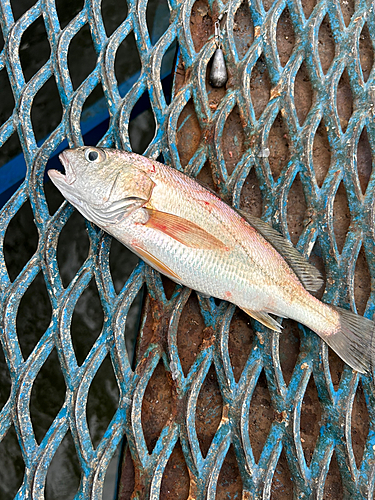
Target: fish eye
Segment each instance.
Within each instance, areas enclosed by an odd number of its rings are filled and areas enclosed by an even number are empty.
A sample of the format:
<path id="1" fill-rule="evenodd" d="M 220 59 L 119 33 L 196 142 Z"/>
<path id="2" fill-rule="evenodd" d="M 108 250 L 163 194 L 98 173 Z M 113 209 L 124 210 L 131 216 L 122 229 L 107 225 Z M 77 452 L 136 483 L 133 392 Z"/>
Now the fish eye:
<path id="1" fill-rule="evenodd" d="M 102 161 L 106 158 L 106 154 L 101 150 L 93 148 L 87 148 L 85 152 L 85 159 L 89 162 L 93 163 L 93 162 L 97 163 Z"/>

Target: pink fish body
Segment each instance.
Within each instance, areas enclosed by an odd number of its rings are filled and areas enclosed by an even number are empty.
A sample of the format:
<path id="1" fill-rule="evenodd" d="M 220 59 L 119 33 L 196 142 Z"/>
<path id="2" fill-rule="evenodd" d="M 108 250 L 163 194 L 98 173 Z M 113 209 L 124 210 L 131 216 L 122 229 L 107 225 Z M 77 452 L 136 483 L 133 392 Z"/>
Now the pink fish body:
<path id="1" fill-rule="evenodd" d="M 372 367 L 372 337 L 375 326 L 373 322 L 345 310 L 323 303 L 308 292 L 320 289 L 322 281 L 318 272 L 293 248 L 291 244 L 261 220 L 246 214 L 236 212 L 219 198 L 194 180 L 170 167 L 138 155 L 117 150 L 85 147 L 65 151 L 59 156 L 65 168 L 65 175 L 55 171 L 48 171 L 51 179 L 67 199 L 87 218 L 115 237 L 153 267 L 174 280 L 207 295 L 232 302 L 269 328 L 279 331 L 281 327 L 270 314 L 293 319 L 309 327 L 325 340 L 350 366 L 361 372 L 370 372 Z"/>

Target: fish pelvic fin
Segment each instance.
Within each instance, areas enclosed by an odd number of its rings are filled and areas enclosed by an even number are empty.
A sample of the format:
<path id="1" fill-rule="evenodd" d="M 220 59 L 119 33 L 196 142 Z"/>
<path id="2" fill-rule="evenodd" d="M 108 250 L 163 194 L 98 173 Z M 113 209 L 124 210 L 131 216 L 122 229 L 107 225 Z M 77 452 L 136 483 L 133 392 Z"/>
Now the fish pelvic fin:
<path id="1" fill-rule="evenodd" d="M 281 333 L 282 326 L 267 313 L 265 312 L 258 311 L 254 311 L 249 309 L 241 308 L 241 309 L 251 317 L 260 323 L 274 331 Z"/>
<path id="2" fill-rule="evenodd" d="M 143 225 L 158 230 L 186 246 L 192 248 L 214 250 L 222 249 L 226 248 L 225 244 L 217 238 L 205 230 L 194 223 L 181 217 L 154 209 L 147 208 L 147 212 L 149 216 L 148 221 Z"/>
<path id="3" fill-rule="evenodd" d="M 305 257 L 292 245 L 290 241 L 283 237 L 279 232 L 274 229 L 267 223 L 260 219 L 240 210 L 236 211 L 273 246 L 277 252 L 281 255 L 297 276 L 306 290 L 313 292 L 319 291 L 323 284 L 323 279 L 319 271 L 305 259 Z"/>
<path id="4" fill-rule="evenodd" d="M 331 334 L 327 335 L 320 335 L 323 340 L 353 369 L 364 374 L 371 374 L 374 367 L 375 359 L 375 323 L 368 319 L 336 306 L 328 305 L 339 314 L 339 328 Z"/>

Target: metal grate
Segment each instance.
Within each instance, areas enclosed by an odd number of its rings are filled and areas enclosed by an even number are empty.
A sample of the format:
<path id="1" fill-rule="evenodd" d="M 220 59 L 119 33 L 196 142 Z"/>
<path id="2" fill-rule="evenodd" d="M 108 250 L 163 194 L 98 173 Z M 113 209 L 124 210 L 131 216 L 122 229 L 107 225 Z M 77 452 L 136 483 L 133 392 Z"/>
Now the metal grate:
<path id="1" fill-rule="evenodd" d="M 62 29 L 54 0 L 39 0 L 14 23 L 10 0 L 0 0 L 1 22 L 4 44 L 0 57 L 0 69 L 7 72 L 15 102 L 13 113 L 0 127 L 0 146 L 15 134 L 19 137 L 27 168 L 26 179 L 1 212 L 1 245 L 8 227 L 25 202 L 30 202 L 38 235 L 38 248 L 16 278 L 10 280 L 3 250 L 0 254 L 1 292 L 1 343 L 11 381 L 11 393 L 0 414 L 0 439 L 14 427 L 26 470 L 16 498 L 43 498 L 48 468 L 66 433 L 71 432 L 82 476 L 76 498 L 100 498 L 109 461 L 125 435 L 132 456 L 125 459 L 122 478 L 127 478 L 129 460 L 135 465 L 134 498 L 271 498 L 373 498 L 375 476 L 374 395 L 372 381 L 345 368 L 320 340 L 301 326 L 288 321 L 282 337 L 244 318 L 233 306 L 195 295 L 186 289 L 174 287 L 142 263 L 138 264 L 120 292 L 116 293 L 109 266 L 110 239 L 88 223 L 89 255 L 68 285 L 64 287 L 56 257 L 60 232 L 74 211 L 65 203 L 50 216 L 43 185 L 46 163 L 66 139 L 70 146 L 83 145 L 81 117 L 83 105 L 96 87 L 101 85 L 110 119 L 100 144 L 130 150 L 129 125 L 132 111 L 145 93 L 150 98 L 156 133 L 144 154 L 156 158 L 160 155 L 174 167 L 209 182 L 231 203 L 259 213 L 292 240 L 303 253 L 320 263 L 327 277 L 323 300 L 357 309 L 370 318 L 374 312 L 374 229 L 373 210 L 375 142 L 373 57 L 375 22 L 373 2 L 322 1 L 228 2 L 170 1 L 170 25 L 157 42 L 151 42 L 146 20 L 147 2 L 129 0 L 127 17 L 109 37 L 106 33 L 99 0 L 87 0 L 78 14 Z M 66 388 L 65 401 L 39 445 L 36 439 L 29 408 L 31 391 L 39 372 L 54 349 L 57 353 Z M 23 356 L 17 334 L 17 311 L 24 294 L 42 271 L 52 309 L 52 321 L 27 359 Z M 118 408 L 100 441 L 94 448 L 87 422 L 86 405 L 91 382 L 109 353 L 119 390 Z M 79 365 L 69 332 L 75 305 L 93 277 L 96 283 L 104 316 L 103 328 L 83 363 Z M 52 76 L 56 81 L 64 115 L 48 138 L 38 145 L 30 113 L 35 96 Z M 50 42 L 50 54 L 44 65 L 26 82 L 18 52 L 23 33 L 41 18 Z M 94 69 L 76 90 L 73 85 L 67 56 L 72 39 L 88 25 L 97 58 Z M 115 56 L 122 41 L 133 32 L 141 64 L 141 73 L 123 98 L 114 72 Z M 123 333 L 131 304 L 145 284 L 147 290 L 135 371 L 129 362 Z M 212 89 L 207 82 L 207 68 L 215 49 L 214 23 L 222 12 L 223 49 L 230 78 L 225 89 Z M 161 81 L 162 58 L 176 40 L 180 55 L 175 75 L 173 100 L 167 104 Z M 287 330 L 300 346 L 292 364 L 284 355 Z M 316 443 L 304 427 L 308 410 L 316 412 Z M 361 447 L 353 437 L 360 420 L 369 421 Z M 261 443 L 260 416 L 270 423 Z M 121 479 L 121 498 L 129 498 L 128 487 Z M 153 387 L 162 399 L 152 398 Z"/>

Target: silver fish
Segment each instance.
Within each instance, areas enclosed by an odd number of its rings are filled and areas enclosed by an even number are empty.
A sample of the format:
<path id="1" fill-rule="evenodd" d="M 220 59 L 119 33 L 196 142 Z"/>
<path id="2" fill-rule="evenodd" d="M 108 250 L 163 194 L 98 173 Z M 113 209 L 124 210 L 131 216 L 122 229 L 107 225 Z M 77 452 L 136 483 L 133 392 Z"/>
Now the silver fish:
<path id="1" fill-rule="evenodd" d="M 262 220 L 240 211 L 235 211 L 214 194 L 189 177 L 172 168 L 137 154 L 105 148 L 83 147 L 64 151 L 59 155 L 65 170 L 65 175 L 53 169 L 48 172 L 52 181 L 70 203 L 74 205 L 85 217 L 113 236 L 153 267 L 173 280 L 208 295 L 232 302 L 258 321 L 274 331 L 281 331 L 281 326 L 270 314 L 295 320 L 305 325 L 315 332 L 352 368 L 362 373 L 368 373 L 372 371 L 374 322 L 343 309 L 322 302 L 308 292 L 318 290 L 323 282 L 319 273 L 289 242 Z"/>

